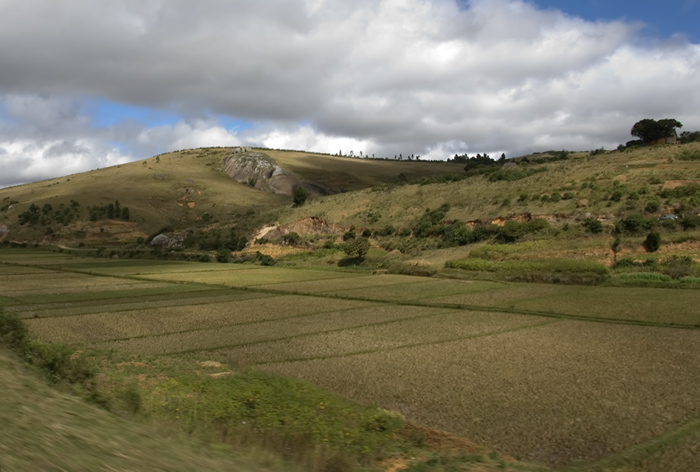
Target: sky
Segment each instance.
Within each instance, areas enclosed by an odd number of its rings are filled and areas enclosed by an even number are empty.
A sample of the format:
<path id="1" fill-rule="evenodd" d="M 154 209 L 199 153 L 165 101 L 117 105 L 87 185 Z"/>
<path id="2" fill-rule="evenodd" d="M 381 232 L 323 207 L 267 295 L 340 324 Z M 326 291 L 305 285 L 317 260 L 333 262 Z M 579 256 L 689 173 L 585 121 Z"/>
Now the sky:
<path id="1" fill-rule="evenodd" d="M 642 118 L 677 118 L 688 131 L 700 130 L 700 35 L 694 25 L 700 17 L 700 0 L 577 0 L 199 0 L 61 0 L 0 0 L 0 188 L 138 160 L 177 149 L 240 145 L 386 157 L 413 154 L 425 159 L 445 159 L 463 153 L 513 157 L 537 151 L 611 149 L 630 139 L 630 127 Z"/>

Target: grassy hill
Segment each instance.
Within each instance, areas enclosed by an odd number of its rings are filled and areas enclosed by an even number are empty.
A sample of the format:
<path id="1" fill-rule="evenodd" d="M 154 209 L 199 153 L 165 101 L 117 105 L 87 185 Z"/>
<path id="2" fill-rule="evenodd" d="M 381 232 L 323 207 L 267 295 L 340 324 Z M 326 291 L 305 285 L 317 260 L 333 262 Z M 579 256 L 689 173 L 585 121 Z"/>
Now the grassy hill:
<path id="1" fill-rule="evenodd" d="M 222 169 L 222 158 L 232 150 L 225 148 L 210 148 L 173 152 L 141 161 L 0 190 L 0 224 L 10 229 L 9 239 L 16 241 L 38 241 L 76 243 L 80 241 L 97 244 L 132 242 L 164 227 L 183 228 L 200 227 L 215 222 L 237 225 L 247 232 L 270 218 L 269 211 L 291 207 L 291 198 L 255 189 L 230 179 Z M 301 152 L 265 151 L 293 176 L 303 182 L 317 182 L 336 192 L 350 191 L 396 181 L 401 173 L 409 179 L 460 171 L 461 165 L 430 162 L 400 162 L 353 159 Z M 105 209 L 116 202 L 129 209 L 129 221 L 124 221 L 116 215 L 111 218 L 104 211 L 96 221 L 91 221 L 89 207 L 101 207 Z M 39 207 L 37 222 L 19 225 L 19 216 L 33 205 Z"/>
<path id="2" fill-rule="evenodd" d="M 218 148 L 179 151 L 137 162 L 41 182 L 0 190 L 0 224 L 10 231 L 0 234 L 7 241 L 93 247 L 121 246 L 131 253 L 149 251 L 148 236 L 171 230 L 187 231 L 186 248 L 197 250 L 238 249 L 239 237 L 251 242 L 258 237 L 280 245 L 253 248 L 277 258 L 296 246 L 295 252 L 334 247 L 345 232 L 370 236 L 374 259 L 364 265 L 382 269 L 393 264 L 382 257 L 391 251 L 400 264 L 416 264 L 441 270 L 446 262 L 468 258 L 496 261 L 538 259 L 588 260 L 609 266 L 619 257 L 630 256 L 641 264 L 649 249 L 645 242 L 650 232 L 658 234 L 653 257 L 667 258 L 671 256 L 697 258 L 700 253 L 700 167 L 700 142 L 681 145 L 665 145 L 604 152 L 545 152 L 509 160 L 508 165 L 466 170 L 463 163 L 355 159 L 293 151 L 264 151 L 297 180 L 328 189 L 335 194 L 310 198 L 303 206 L 293 206 L 290 197 L 263 191 L 230 179 L 222 169 L 222 160 L 232 149 Z M 108 213 L 119 201 L 119 213 L 129 208 L 129 220 Z M 278 223 L 277 233 L 258 233 L 259 228 Z M 658 221 L 663 214 L 678 214 L 679 220 Z M 311 262 L 338 263 L 338 255 Z M 502 270 L 482 264 L 474 270 Z M 291 232 L 300 235 L 291 241 L 284 236 Z"/>
<path id="3" fill-rule="evenodd" d="M 406 259 L 417 258 L 439 268 L 448 260 L 468 256 L 495 260 L 556 258 L 587 259 L 607 264 L 612 263 L 614 256 L 611 246 L 615 233 L 620 235 L 619 256 L 647 254 L 644 242 L 649 232 L 659 232 L 662 242 L 657 254 L 697 257 L 700 252 L 700 223 L 697 216 L 700 209 L 700 142 L 677 146 L 659 146 L 601 153 L 546 153 L 514 159 L 516 166 L 469 177 L 464 173 L 453 178 L 427 177 L 417 182 L 385 185 L 350 193 L 320 198 L 288 211 L 280 218 L 283 225 L 309 217 L 318 217 L 330 224 L 338 224 L 359 234 L 372 234 L 377 245 L 387 250 L 399 249 Z M 480 241 L 460 240 L 453 234 L 464 225 L 471 231 L 478 227 L 490 232 Z M 435 219 L 424 233 L 426 237 L 416 237 L 418 227 L 430 218 Z M 659 216 L 676 213 L 680 219 L 660 222 Z M 629 227 L 624 224 L 631 217 Z M 639 226 L 633 227 L 637 217 Z"/>

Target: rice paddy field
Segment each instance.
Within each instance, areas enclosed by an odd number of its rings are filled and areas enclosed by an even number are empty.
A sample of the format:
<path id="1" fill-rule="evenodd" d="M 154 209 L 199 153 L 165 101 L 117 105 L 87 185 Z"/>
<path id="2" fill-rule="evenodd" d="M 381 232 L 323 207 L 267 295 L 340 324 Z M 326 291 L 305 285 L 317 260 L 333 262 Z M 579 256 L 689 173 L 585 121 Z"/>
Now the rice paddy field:
<path id="1" fill-rule="evenodd" d="M 646 288 L 594 287 L 453 280 L 330 270 L 294 269 L 231 264 L 85 259 L 59 254 L 0 249 L 0 306 L 19 315 L 39 339 L 144 356 L 178 356 L 229 363 L 235 367 L 250 366 L 272 373 L 304 379 L 356 400 L 400 412 L 411 422 L 453 433 L 522 460 L 565 471 L 692 471 L 700 469 L 700 291 Z"/>

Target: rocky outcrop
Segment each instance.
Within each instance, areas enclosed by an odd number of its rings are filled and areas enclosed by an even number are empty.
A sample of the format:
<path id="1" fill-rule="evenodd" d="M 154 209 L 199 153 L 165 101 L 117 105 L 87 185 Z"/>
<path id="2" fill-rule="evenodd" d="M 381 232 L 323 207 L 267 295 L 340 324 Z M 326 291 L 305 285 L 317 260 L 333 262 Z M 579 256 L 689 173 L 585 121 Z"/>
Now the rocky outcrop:
<path id="1" fill-rule="evenodd" d="M 156 236 L 151 240 L 150 245 L 155 247 L 159 247 L 163 249 L 172 249 L 179 248 L 183 247 L 184 236 L 179 234 L 173 233 L 164 233 Z"/>
<path id="2" fill-rule="evenodd" d="M 290 175 L 269 156 L 263 153 L 249 150 L 245 148 L 235 148 L 232 152 L 225 156 L 223 160 L 224 171 L 232 178 L 238 182 L 245 183 L 259 189 L 273 192 L 273 193 L 291 196 L 295 187 L 299 185 L 299 181 Z"/>

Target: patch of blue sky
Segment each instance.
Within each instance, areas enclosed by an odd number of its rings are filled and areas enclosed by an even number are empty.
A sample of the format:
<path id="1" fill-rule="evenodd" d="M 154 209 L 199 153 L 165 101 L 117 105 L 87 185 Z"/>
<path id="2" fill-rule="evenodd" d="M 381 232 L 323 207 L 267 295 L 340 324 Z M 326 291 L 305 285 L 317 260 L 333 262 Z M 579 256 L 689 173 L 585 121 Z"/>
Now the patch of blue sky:
<path id="1" fill-rule="evenodd" d="M 700 30 L 697 26 L 697 21 L 700 16 L 700 0 L 579 0 L 575 1 L 567 0 L 525 0 L 529 3 L 533 4 L 542 9 L 557 9 L 568 15 L 578 17 L 588 21 L 607 21 L 622 20 L 630 22 L 644 22 L 645 28 L 640 32 L 642 37 L 663 39 L 681 36 L 696 44 L 700 43 Z M 470 0 L 457 0 L 464 8 L 468 8 Z"/>
<path id="2" fill-rule="evenodd" d="M 218 125 L 233 133 L 244 131 L 253 127 L 252 123 L 247 121 L 225 115 L 218 115 L 215 117 Z"/>
<path id="3" fill-rule="evenodd" d="M 622 19 L 633 22 L 640 21 L 644 23 L 646 27 L 640 32 L 645 36 L 664 38 L 673 37 L 677 35 L 685 36 L 688 40 L 694 43 L 700 42 L 700 33 L 697 27 L 697 21 L 700 16 L 700 0 L 579 0 L 574 2 L 562 0 L 533 0 L 538 7 L 558 9 L 570 15 L 577 16 L 590 21 L 601 20 L 613 20 Z"/>
<path id="4" fill-rule="evenodd" d="M 147 127 L 155 127 L 169 125 L 173 125 L 184 118 L 180 115 L 171 111 L 120 103 L 103 100 L 96 100 L 85 105 L 85 110 L 91 118 L 92 127 L 110 127 L 122 123 L 130 121 L 136 121 Z"/>

